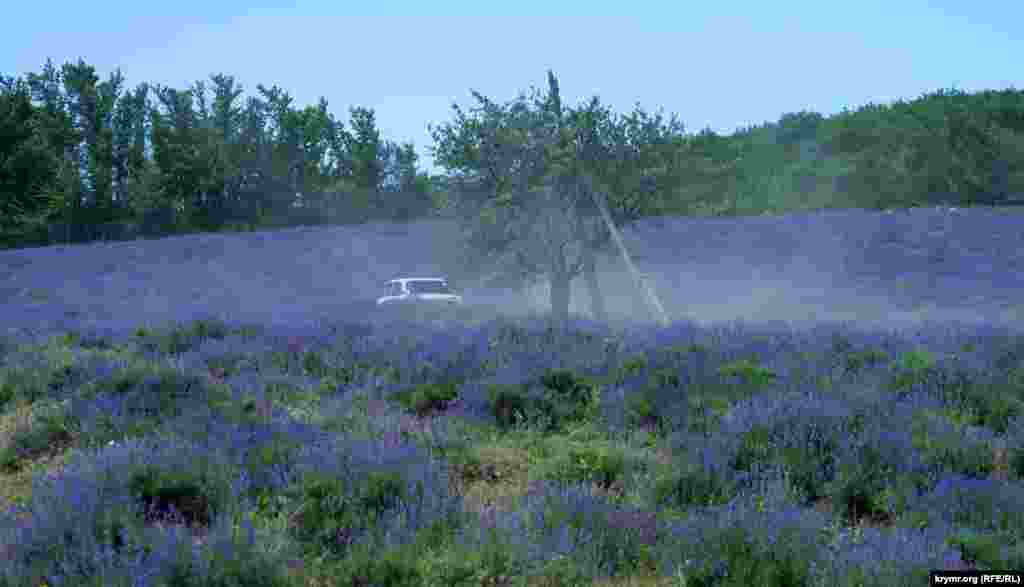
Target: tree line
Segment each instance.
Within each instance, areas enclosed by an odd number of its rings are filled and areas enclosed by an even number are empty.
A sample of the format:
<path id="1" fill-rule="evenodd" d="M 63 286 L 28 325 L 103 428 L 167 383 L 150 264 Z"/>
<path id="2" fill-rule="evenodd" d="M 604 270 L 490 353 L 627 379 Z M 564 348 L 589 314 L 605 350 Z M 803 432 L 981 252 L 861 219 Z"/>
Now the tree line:
<path id="1" fill-rule="evenodd" d="M 1024 91 L 936 91 L 913 100 L 866 106 L 827 117 L 813 112 L 786 113 L 779 120 L 722 135 L 707 129 L 689 133 L 675 117 L 637 107 L 618 114 L 595 96 L 574 105 L 563 103 L 558 78 L 548 71 L 547 85 L 502 103 L 475 92 L 471 107 L 452 106 L 452 119 L 430 127 L 436 164 L 445 172 L 434 177 L 420 170 L 414 146 L 383 139 L 372 108 L 351 107 L 347 124 L 330 114 L 326 99 L 300 108 L 283 88 L 256 85 L 257 94 L 242 100 L 243 90 L 233 77 L 218 73 L 183 90 L 142 83 L 129 90 L 119 70 L 101 82 L 93 67 L 81 61 L 58 67 L 48 61 L 40 72 L 16 79 L 0 77 L 0 243 L 17 246 L 319 223 L 355 223 L 439 216 L 457 220 L 463 240 L 461 267 L 469 273 L 488 274 L 509 285 L 544 278 L 551 283 L 552 309 L 565 317 L 573 278 L 582 274 L 597 316 L 605 316 L 594 259 L 613 242 L 605 214 L 616 226 L 652 215 L 736 215 L 836 207 L 892 208 L 943 203 L 962 206 L 1011 204 L 1024 193 Z"/>
<path id="2" fill-rule="evenodd" d="M 328 111 L 328 101 L 322 97 L 316 105 L 298 106 L 288 92 L 276 86 L 257 85 L 257 94 L 243 99 L 243 88 L 231 75 L 215 74 L 182 90 L 145 82 L 129 88 L 120 69 L 101 81 L 94 67 L 81 60 L 59 66 L 48 60 L 40 72 L 17 78 L 0 76 L 0 241 L 4 246 L 61 243 L 286 225 L 419 217 L 432 208 L 433 180 L 419 168 L 415 146 L 383 139 L 372 108 L 351 107 L 347 125 Z"/>
<path id="3" fill-rule="evenodd" d="M 882 106 L 872 105 L 826 118 L 810 111 L 785 115 L 779 121 L 721 136 L 708 130 L 689 135 L 677 119 L 637 108 L 626 114 L 615 114 L 596 97 L 577 106 L 563 104 L 558 79 L 549 71 L 547 87 L 501 104 L 474 92 L 476 104 L 467 110 L 453 106 L 454 120 L 432 128 L 437 163 L 446 170 L 452 214 L 459 222 L 463 237 L 463 266 L 478 272 L 490 272 L 509 285 L 543 278 L 550 284 L 551 308 L 557 318 L 567 319 L 572 280 L 582 274 L 596 319 L 607 318 L 595 264 L 596 254 L 609 251 L 613 227 L 653 215 L 746 214 L 832 207 L 887 208 L 945 203 L 952 205 L 1006 204 L 1024 193 L 1024 92 L 1013 90 L 972 94 L 943 90 L 911 101 Z"/>

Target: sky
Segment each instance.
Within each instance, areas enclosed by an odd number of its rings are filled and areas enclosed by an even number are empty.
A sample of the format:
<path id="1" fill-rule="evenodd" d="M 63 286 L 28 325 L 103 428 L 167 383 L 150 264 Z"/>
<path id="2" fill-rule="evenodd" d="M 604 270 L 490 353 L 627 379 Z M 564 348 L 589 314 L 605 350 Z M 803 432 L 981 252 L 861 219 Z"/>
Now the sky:
<path id="1" fill-rule="evenodd" d="M 564 101 L 575 105 L 595 95 L 618 112 L 629 112 L 636 103 L 648 110 L 676 114 L 690 132 L 708 128 L 721 133 L 778 119 L 783 113 L 810 110 L 829 115 L 847 108 L 913 98 L 944 87 L 970 91 L 1024 87 L 1024 2 L 978 0 L 798 1 L 634 2 L 614 3 L 591 1 L 440 2 L 251 1 L 87 2 L 17 2 L 5 9 L 9 24 L 0 39 L 0 74 L 12 77 L 39 71 L 48 57 L 58 64 L 84 59 L 104 77 L 119 67 L 129 87 L 145 82 L 183 88 L 216 72 L 235 76 L 249 95 L 260 84 L 282 87 L 303 107 L 325 96 L 334 115 L 347 122 L 350 106 L 373 107 L 385 139 L 416 144 L 424 168 L 433 170 L 428 125 L 453 121 L 452 102 L 471 107 L 473 89 L 501 103 L 532 87 L 544 87 L 549 68 L 558 76 Z"/>

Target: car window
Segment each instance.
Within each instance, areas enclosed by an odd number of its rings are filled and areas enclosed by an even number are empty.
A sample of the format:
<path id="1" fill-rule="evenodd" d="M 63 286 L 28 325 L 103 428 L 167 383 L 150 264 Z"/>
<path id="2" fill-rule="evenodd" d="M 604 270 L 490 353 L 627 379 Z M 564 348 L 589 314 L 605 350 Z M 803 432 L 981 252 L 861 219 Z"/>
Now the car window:
<path id="1" fill-rule="evenodd" d="M 399 296 L 403 294 L 401 283 L 397 282 L 388 284 L 387 289 L 387 296 Z"/>
<path id="2" fill-rule="evenodd" d="M 450 293 L 446 282 L 440 281 L 412 281 L 408 283 L 409 288 L 412 293 L 437 294 L 441 294 Z"/>

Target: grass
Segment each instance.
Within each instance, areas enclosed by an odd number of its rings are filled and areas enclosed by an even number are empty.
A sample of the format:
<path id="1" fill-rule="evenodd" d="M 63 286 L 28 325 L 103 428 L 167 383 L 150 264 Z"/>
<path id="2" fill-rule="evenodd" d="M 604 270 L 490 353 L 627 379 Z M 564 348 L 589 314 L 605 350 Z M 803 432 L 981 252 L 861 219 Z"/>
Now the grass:
<path id="1" fill-rule="evenodd" d="M 651 346 L 648 335 L 617 335 L 624 352 L 610 353 L 593 334 L 577 331 L 555 337 L 541 321 L 476 325 L 459 344 L 431 347 L 438 330 L 412 326 L 348 336 L 332 329 L 284 339 L 269 330 L 205 322 L 145 330 L 103 341 L 78 333 L 11 348 L 0 363 L 0 388 L 5 390 L 0 418 L 0 505 L 0 550 L 9 556 L 0 585 L 124 585 L 149 572 L 171 585 L 645 585 L 875 585 L 913 582 L 931 567 L 1000 568 L 1024 562 L 1024 438 L 1020 437 L 1021 368 L 1017 339 L 964 333 L 904 337 L 855 332 L 759 335 L 699 328 L 670 331 Z M 266 342 L 261 353 L 245 350 L 253 339 Z"/>

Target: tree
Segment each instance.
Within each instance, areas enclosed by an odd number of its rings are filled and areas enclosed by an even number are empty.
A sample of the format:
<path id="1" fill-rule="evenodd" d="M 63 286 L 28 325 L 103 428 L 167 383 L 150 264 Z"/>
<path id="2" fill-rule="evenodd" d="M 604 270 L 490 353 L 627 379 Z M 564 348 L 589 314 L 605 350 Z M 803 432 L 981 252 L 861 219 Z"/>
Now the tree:
<path id="1" fill-rule="evenodd" d="M 0 245 L 11 246 L 28 237 L 33 219 L 48 213 L 46 200 L 38 196 L 54 184 L 59 161 L 41 133 L 42 112 L 32 104 L 29 86 L 23 79 L 4 78 L 0 75 Z"/>
<path id="2" fill-rule="evenodd" d="M 55 166 L 55 176 L 51 184 L 44 186 L 39 195 L 46 203 L 46 220 L 60 219 L 62 229 L 59 234 L 49 234 L 50 240 L 74 241 L 82 237 L 82 227 L 87 219 L 83 217 L 83 186 L 82 163 L 80 155 L 81 132 L 77 126 L 72 107 L 72 101 L 65 92 L 64 68 L 57 67 L 51 60 L 47 60 L 39 74 L 28 73 L 27 80 L 34 101 L 39 104 L 37 130 L 51 155 L 58 160 Z"/>
<path id="3" fill-rule="evenodd" d="M 387 217 L 401 221 L 406 221 L 424 216 L 434 207 L 429 176 L 418 169 L 418 156 L 412 143 L 399 144 L 386 140 L 383 152 L 383 177 L 381 193 L 383 212 Z"/>
<path id="4" fill-rule="evenodd" d="M 573 278 L 579 274 L 584 262 L 585 236 L 581 233 L 583 204 L 581 190 L 573 189 L 568 174 L 575 164 L 569 148 L 570 134 L 563 131 L 561 104 L 557 84 L 552 74 L 546 95 L 534 90 L 532 100 L 523 95 L 503 106 L 473 91 L 477 104 L 468 114 L 453 104 L 456 121 L 430 128 L 436 144 L 434 150 L 435 160 L 454 175 L 454 211 L 463 232 L 465 263 L 472 271 L 487 267 L 516 283 L 527 283 L 545 275 L 551 285 L 551 305 L 553 314 L 559 322 L 567 319 Z"/>
<path id="5" fill-rule="evenodd" d="M 672 197 L 683 169 L 687 144 L 680 124 L 674 117 L 667 120 L 660 113 L 652 115 L 638 107 L 630 115 L 616 117 L 596 97 L 578 108 L 563 107 L 557 78 L 549 71 L 547 93 L 534 92 L 531 100 L 525 96 L 501 106 L 474 92 L 478 105 L 468 113 L 454 105 L 455 121 L 433 129 L 436 161 L 455 175 L 455 202 L 450 204 L 465 231 L 466 263 L 471 270 L 489 266 L 520 283 L 546 274 L 551 285 L 551 309 L 559 319 L 567 318 L 572 279 L 583 271 L 590 292 L 593 312 L 600 320 L 606 317 L 596 270 L 596 254 L 612 241 L 609 220 L 616 225 L 656 211 Z M 607 217 L 600 211 L 599 202 L 606 206 Z"/>
<path id="6" fill-rule="evenodd" d="M 356 200 L 355 205 L 367 211 L 368 217 L 378 214 L 385 207 L 380 197 L 384 182 L 385 144 L 377 126 L 375 113 L 372 109 L 360 107 L 350 108 L 349 131 L 340 133 L 344 155 L 339 163 L 343 187 L 352 192 Z"/>

